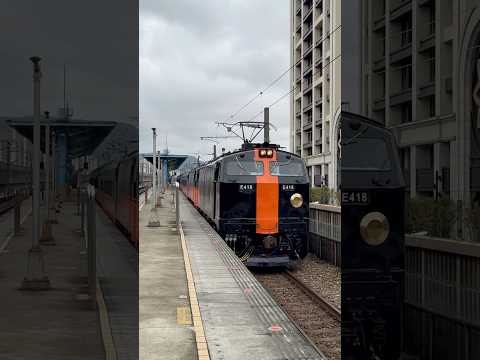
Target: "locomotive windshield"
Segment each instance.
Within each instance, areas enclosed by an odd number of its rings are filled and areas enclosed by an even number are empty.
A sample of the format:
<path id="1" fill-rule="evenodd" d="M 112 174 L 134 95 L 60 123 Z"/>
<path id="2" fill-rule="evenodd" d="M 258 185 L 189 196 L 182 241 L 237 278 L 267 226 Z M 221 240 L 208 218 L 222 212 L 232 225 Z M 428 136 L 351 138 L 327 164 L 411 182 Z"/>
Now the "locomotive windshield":
<path id="1" fill-rule="evenodd" d="M 274 161 L 270 162 L 270 174 L 274 176 L 306 176 L 303 161 L 295 160 L 285 161 Z"/>
<path id="2" fill-rule="evenodd" d="M 341 145 L 344 147 L 348 146 L 348 156 L 342 156 L 342 169 L 355 169 L 381 171 L 387 171 L 391 170 L 391 162 L 388 145 L 383 138 L 368 138 L 362 137 L 355 139 L 347 140 Z"/>
<path id="3" fill-rule="evenodd" d="M 244 159 L 240 159 L 236 156 L 234 159 L 226 163 L 226 175 L 231 176 L 259 176 L 263 175 L 263 163 L 258 161 Z"/>

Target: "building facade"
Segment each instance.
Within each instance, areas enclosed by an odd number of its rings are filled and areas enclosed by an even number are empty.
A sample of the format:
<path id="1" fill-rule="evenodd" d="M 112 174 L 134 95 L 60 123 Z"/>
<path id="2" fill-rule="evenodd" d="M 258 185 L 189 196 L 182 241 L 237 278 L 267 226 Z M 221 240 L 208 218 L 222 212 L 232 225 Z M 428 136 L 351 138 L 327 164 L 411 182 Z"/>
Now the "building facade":
<path id="1" fill-rule="evenodd" d="M 334 189 L 338 188 L 336 163 L 337 151 L 338 116 L 341 106 L 341 29 L 340 25 L 341 1 L 329 0 L 290 0 L 290 50 L 291 66 L 290 79 L 292 88 L 290 112 L 290 150 L 305 159 L 312 186 L 318 186 L 325 185 Z"/>
<path id="2" fill-rule="evenodd" d="M 425 196 L 439 198 L 450 198 L 463 207 L 469 207 L 472 201 L 479 201 L 480 180 L 480 3 L 476 0 L 369 0 L 363 2 L 362 14 L 363 64 L 362 75 L 363 113 L 383 123 L 395 132 L 399 146 L 410 197 Z"/>

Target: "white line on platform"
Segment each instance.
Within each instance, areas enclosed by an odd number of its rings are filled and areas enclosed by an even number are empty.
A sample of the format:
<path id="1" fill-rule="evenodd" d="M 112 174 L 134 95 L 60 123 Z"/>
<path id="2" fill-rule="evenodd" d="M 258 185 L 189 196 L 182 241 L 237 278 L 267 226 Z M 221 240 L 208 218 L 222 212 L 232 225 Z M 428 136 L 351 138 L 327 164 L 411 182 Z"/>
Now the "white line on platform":
<path id="1" fill-rule="evenodd" d="M 117 358 L 114 342 L 110 325 L 110 321 L 102 290 L 97 277 L 96 288 L 96 299 L 98 306 L 99 314 L 101 329 L 101 334 L 104 346 L 105 352 L 105 360 L 116 360 Z"/>

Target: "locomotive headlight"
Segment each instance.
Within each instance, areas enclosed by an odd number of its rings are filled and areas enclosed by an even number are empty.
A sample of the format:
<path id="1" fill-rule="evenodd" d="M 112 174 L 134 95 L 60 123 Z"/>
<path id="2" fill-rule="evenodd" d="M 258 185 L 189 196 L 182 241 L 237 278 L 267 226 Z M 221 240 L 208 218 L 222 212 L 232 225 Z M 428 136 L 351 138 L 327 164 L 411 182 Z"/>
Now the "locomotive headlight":
<path id="1" fill-rule="evenodd" d="M 261 157 L 265 157 L 267 153 L 267 151 L 265 150 L 260 150 L 260 155 Z"/>
<path id="2" fill-rule="evenodd" d="M 378 212 L 371 212 L 363 217 L 360 223 L 360 232 L 363 239 L 368 245 L 375 246 L 381 245 L 386 239 L 390 232 L 390 228 L 388 220 L 382 213 Z"/>
<path id="3" fill-rule="evenodd" d="M 297 193 L 294 193 L 290 198 L 290 202 L 293 207 L 298 208 L 302 206 L 303 202 L 303 198 L 301 194 Z"/>
<path id="4" fill-rule="evenodd" d="M 267 155 L 268 157 L 272 157 L 273 155 L 273 150 L 267 150 Z"/>

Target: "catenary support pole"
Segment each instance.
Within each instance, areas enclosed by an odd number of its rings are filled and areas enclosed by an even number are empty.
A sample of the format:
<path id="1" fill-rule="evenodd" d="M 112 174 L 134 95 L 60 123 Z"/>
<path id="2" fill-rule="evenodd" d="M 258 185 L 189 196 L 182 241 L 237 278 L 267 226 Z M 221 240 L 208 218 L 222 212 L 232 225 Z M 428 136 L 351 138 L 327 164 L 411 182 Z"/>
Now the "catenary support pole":
<path id="1" fill-rule="evenodd" d="M 32 246 L 28 253 L 27 272 L 21 287 L 22 290 L 46 290 L 50 288 L 50 283 L 45 271 L 43 252 L 39 244 L 40 230 L 40 82 L 41 78 L 40 61 L 40 57 L 30 57 L 33 64 L 33 160 L 32 164 L 33 172 L 33 179 L 32 183 L 33 191 L 33 206 L 32 210 L 33 214 Z"/>
<path id="2" fill-rule="evenodd" d="M 157 199 L 157 172 L 156 151 L 156 129 L 152 127 L 153 135 L 153 150 L 152 154 L 153 158 L 152 160 L 153 166 L 153 179 L 152 177 L 153 185 L 153 208 L 155 208 Z"/>

